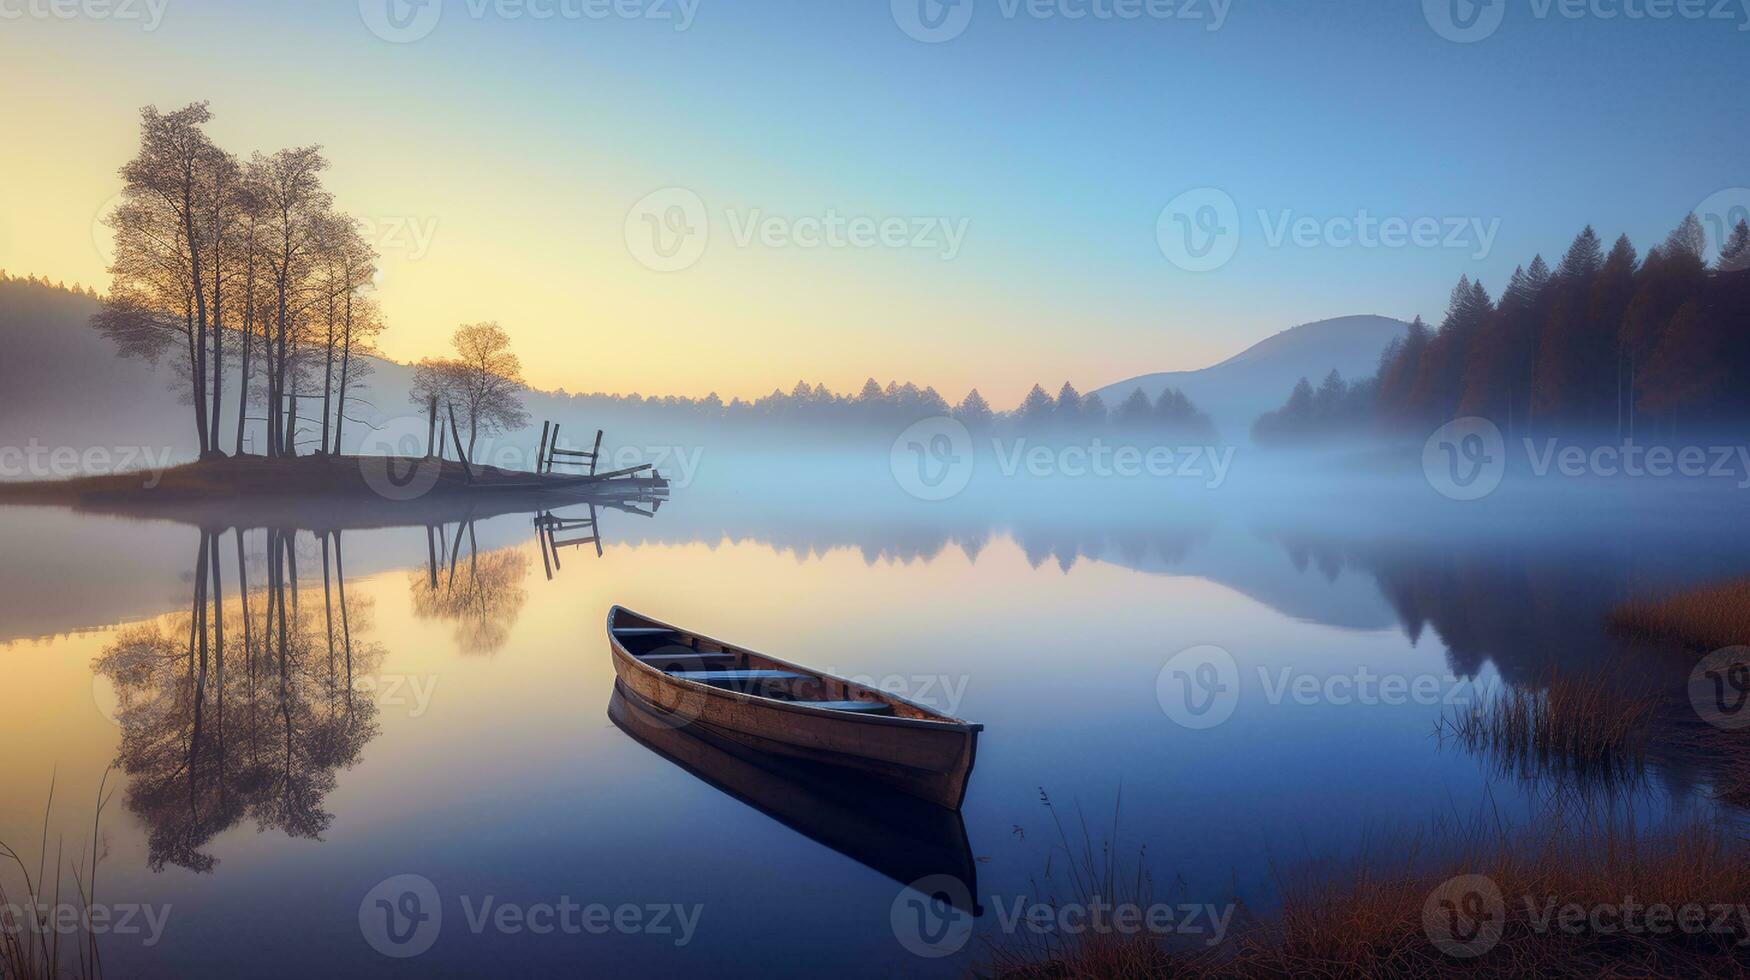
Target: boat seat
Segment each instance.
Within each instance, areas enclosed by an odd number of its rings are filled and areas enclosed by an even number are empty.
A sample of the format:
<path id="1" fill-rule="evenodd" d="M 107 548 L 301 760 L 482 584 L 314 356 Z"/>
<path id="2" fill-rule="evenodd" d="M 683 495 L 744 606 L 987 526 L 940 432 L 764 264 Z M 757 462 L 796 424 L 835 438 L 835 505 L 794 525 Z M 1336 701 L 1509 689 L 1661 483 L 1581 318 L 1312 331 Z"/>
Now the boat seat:
<path id="1" fill-rule="evenodd" d="M 637 655 L 637 659 L 663 670 L 670 671 L 675 669 L 723 667 L 733 665 L 738 658 L 734 653 L 705 651 L 697 652 L 653 653 Z"/>
<path id="2" fill-rule="evenodd" d="M 705 670 L 672 672 L 671 676 L 716 686 L 727 686 L 756 683 L 787 682 L 812 679 L 807 675 L 790 671 L 762 669 L 746 669 L 742 670 Z"/>
<path id="3" fill-rule="evenodd" d="M 876 714 L 892 714 L 892 707 L 885 702 L 861 700 L 841 700 L 839 701 L 811 701 L 795 702 L 812 707 L 840 711 Z"/>

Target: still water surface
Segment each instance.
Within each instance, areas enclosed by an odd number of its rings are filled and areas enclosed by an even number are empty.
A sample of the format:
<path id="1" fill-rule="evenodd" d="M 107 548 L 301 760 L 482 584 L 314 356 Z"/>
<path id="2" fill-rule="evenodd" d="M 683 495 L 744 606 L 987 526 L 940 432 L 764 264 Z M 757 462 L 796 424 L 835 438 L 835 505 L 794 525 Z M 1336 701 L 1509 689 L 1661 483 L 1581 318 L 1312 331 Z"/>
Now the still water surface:
<path id="1" fill-rule="evenodd" d="M 1622 647 L 1603 630 L 1604 610 L 1626 596 L 1750 570 L 1733 499 L 1647 500 L 1627 493 L 1498 501 L 1472 510 L 1395 489 L 1195 499 L 879 501 L 788 486 L 766 492 L 705 486 L 678 495 L 652 516 L 601 509 L 599 539 L 547 554 L 528 513 L 445 525 L 317 533 L 264 520 L 242 530 L 39 509 L 0 509 L 0 712 L 10 736 L 0 759 L 0 838 L 33 855 L 52 777 L 55 830 L 76 850 L 106 766 L 119 789 L 104 819 L 101 901 L 169 907 L 156 944 L 115 937 L 103 948 L 111 976 L 602 974 L 960 975 L 998 935 L 995 908 L 1038 891 L 1058 840 L 1041 791 L 1073 822 L 1078 806 L 1105 840 L 1121 793 L 1117 846 L 1126 854 L 1144 845 L 1160 891 L 1201 901 L 1271 902 L 1274 867 L 1353 853 L 1369 836 L 1487 807 L 1512 811 L 1532 788 L 1435 735 L 1437 718 L 1501 683 L 1536 685 L 1553 668 L 1608 664 L 1681 686 L 1686 664 Z M 602 621 L 613 602 L 832 672 L 869 678 L 986 727 L 962 818 L 883 826 L 879 807 L 821 799 L 707 757 L 675 761 L 609 719 L 614 682 Z M 891 916 L 904 878 L 968 855 L 983 916 L 964 952 L 937 960 L 915 956 L 895 935 Z M 409 873 L 431 881 L 444 913 L 431 950 L 411 959 L 384 958 L 361 931 L 361 904 L 382 880 Z M 1207 728 L 1158 682 L 1176 652 L 1218 645 L 1238 669 L 1230 718 Z M 484 904 L 637 907 L 635 926 L 573 936 L 471 922 Z M 1706 776 L 1663 759 L 1654 810 L 1705 800 Z M 207 671 L 190 648 L 196 606 L 207 608 Z M 276 603 L 289 608 L 285 640 L 265 626 Z"/>

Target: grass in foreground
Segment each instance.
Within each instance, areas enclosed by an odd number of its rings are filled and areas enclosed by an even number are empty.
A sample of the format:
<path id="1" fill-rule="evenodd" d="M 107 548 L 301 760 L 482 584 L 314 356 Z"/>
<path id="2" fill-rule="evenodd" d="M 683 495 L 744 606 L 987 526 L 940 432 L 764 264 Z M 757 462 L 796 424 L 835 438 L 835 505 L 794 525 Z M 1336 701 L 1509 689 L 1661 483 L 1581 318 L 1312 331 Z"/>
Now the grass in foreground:
<path id="1" fill-rule="evenodd" d="M 35 875 L 22 856 L 8 844 L 0 841 L 0 858 L 16 867 L 22 882 L 22 894 L 9 895 L 0 877 L 0 976 L 10 980 L 59 980 L 66 977 L 94 980 L 103 974 L 96 933 L 84 927 L 67 936 L 56 920 L 63 908 L 72 905 L 80 922 L 89 922 L 96 899 L 97 867 L 102 855 L 98 828 L 109 796 L 105 791 L 108 775 L 100 782 L 88 855 L 83 846 L 71 866 L 72 895 L 64 897 L 63 843 L 57 840 L 52 868 L 48 863 L 48 830 L 55 791 L 51 782 Z"/>
<path id="2" fill-rule="evenodd" d="M 1624 636 L 1650 642 L 1676 642 L 1693 649 L 1710 650 L 1750 643 L 1750 576 L 1727 582 L 1700 587 L 1660 598 L 1628 601 L 1615 608 L 1608 618 L 1612 629 Z"/>
<path id="3" fill-rule="evenodd" d="M 1240 913 L 1227 940 L 1213 949 L 1162 942 L 1159 937 L 1087 932 L 1048 940 L 1004 938 L 981 973 L 1023 980 L 1126 980 L 1162 977 L 1203 978 L 1545 976 L 1745 976 L 1750 965 L 1750 926 L 1741 910 L 1750 904 L 1750 849 L 1726 827 L 1702 819 L 1681 820 L 1660 831 L 1642 834 L 1624 811 L 1574 810 L 1556 806 L 1516 832 L 1495 816 L 1431 828 L 1388 857 L 1366 856 L 1335 872 L 1323 867 L 1277 878 L 1281 909 L 1264 919 Z M 1077 868 L 1086 896 L 1129 892 L 1119 901 L 1147 900 L 1146 877 L 1085 846 Z M 1704 909 L 1698 928 L 1621 928 L 1622 921 L 1649 922 L 1645 909 Z M 1470 928 L 1454 928 L 1453 909 L 1482 912 L 1480 917 L 1455 920 L 1460 927 L 1486 922 L 1471 947 L 1455 946 L 1454 939 L 1473 938 Z M 1486 879 L 1489 887 L 1472 898 L 1474 883 Z"/>

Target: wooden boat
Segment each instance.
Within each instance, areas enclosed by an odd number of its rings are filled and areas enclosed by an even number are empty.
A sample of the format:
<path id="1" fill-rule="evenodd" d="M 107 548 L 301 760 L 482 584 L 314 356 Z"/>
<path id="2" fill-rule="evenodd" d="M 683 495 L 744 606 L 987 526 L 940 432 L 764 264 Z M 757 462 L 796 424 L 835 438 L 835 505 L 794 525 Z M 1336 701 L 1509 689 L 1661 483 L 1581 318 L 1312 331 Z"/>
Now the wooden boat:
<path id="1" fill-rule="evenodd" d="M 974 898 L 978 893 L 976 864 L 960 813 L 893 791 L 860 772 L 757 751 L 742 743 L 711 734 L 698 726 L 674 728 L 666 714 L 616 681 L 608 709 L 609 721 L 639 744 L 698 779 L 785 826 L 904 885 L 932 876 L 949 876 L 965 887 L 943 893 L 950 903 L 978 917 L 983 911 Z"/>
<path id="2" fill-rule="evenodd" d="M 674 728 L 693 726 L 761 751 L 858 771 L 901 791 L 952 810 L 961 808 L 982 725 L 959 720 L 892 694 L 688 631 L 615 606 L 608 613 L 607 627 L 616 674 L 625 687 L 659 710 Z"/>

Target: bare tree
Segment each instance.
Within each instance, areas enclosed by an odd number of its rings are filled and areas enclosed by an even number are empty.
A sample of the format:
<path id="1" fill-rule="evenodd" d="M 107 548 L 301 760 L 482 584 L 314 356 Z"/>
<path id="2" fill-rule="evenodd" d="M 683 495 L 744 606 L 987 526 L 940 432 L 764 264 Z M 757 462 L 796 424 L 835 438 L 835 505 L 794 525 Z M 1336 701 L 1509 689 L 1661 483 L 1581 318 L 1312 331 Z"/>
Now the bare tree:
<path id="1" fill-rule="evenodd" d="M 348 293 L 339 346 L 339 376 L 337 385 L 332 453 L 340 455 L 349 394 L 375 371 L 369 356 L 376 353 L 375 339 L 385 326 L 380 306 L 373 298 Z"/>
<path id="2" fill-rule="evenodd" d="M 451 337 L 457 356 L 452 359 L 423 359 L 416 369 L 409 400 L 423 404 L 435 395 L 446 412 L 453 411 L 467 427 L 467 447 L 457 446 L 458 453 L 471 462 L 478 436 L 525 427 L 530 419 L 522 404 L 521 395 L 526 389 L 517 355 L 510 348 L 509 335 L 495 322 L 484 322 L 460 326 Z"/>
<path id="3" fill-rule="evenodd" d="M 222 346 L 216 343 L 222 325 L 222 290 L 218 265 L 224 236 L 233 219 L 231 187 L 237 178 L 236 161 L 210 143 L 201 127 L 211 118 L 204 101 L 167 114 L 150 105 L 141 110 L 140 152 L 120 169 L 123 185 L 122 202 L 108 220 L 115 232 L 116 256 L 111 271 L 114 281 L 110 303 L 95 323 L 115 339 L 123 352 L 155 358 L 169 348 L 168 320 L 180 312 L 198 440 L 202 456 L 216 451 L 218 395 L 215 391 L 209 404 L 209 335 L 215 343 L 214 367 L 222 366 Z"/>
<path id="4" fill-rule="evenodd" d="M 320 247 L 320 231 L 331 197 L 321 186 L 319 174 L 326 165 L 317 146 L 281 150 L 270 156 L 256 155 L 250 163 L 250 180 L 262 193 L 265 233 L 263 256 L 269 270 L 273 292 L 273 335 L 266 348 L 268 440 L 267 451 L 270 456 L 293 453 L 294 411 L 287 394 L 295 400 L 297 389 L 287 390 L 288 382 L 297 382 L 292 365 L 299 344 L 298 331 L 312 297 L 311 279 Z"/>
<path id="5" fill-rule="evenodd" d="M 518 356 L 510 349 L 509 335 L 494 321 L 461 326 L 453 335 L 452 342 L 458 356 L 460 390 L 457 394 L 457 407 L 465 412 L 468 426 L 468 456 L 471 461 L 478 435 L 483 431 L 489 434 L 521 428 L 529 424 L 529 416 L 522 406 L 521 393 L 526 390 Z"/>

